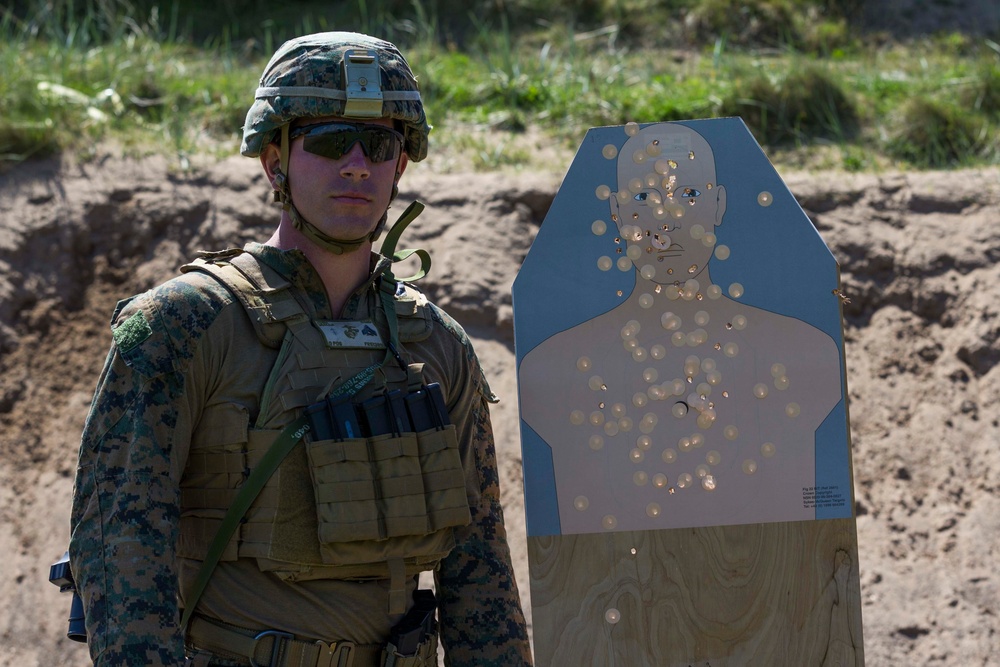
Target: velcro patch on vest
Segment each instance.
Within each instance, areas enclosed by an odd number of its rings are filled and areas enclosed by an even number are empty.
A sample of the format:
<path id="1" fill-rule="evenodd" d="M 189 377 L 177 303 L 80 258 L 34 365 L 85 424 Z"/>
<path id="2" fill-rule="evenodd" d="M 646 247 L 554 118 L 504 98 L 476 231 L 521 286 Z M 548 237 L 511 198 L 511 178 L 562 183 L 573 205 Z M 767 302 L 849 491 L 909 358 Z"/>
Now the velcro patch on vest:
<path id="1" fill-rule="evenodd" d="M 323 335 L 328 348 L 359 349 L 385 349 L 386 347 L 379 332 L 371 321 L 317 321 L 316 324 Z"/>

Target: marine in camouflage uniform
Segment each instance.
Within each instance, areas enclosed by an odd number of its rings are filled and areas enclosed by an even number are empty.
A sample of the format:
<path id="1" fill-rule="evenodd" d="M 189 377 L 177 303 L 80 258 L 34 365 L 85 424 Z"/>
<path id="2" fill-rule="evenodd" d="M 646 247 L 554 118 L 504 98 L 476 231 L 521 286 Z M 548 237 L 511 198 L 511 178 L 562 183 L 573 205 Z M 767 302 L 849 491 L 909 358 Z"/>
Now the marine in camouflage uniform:
<path id="1" fill-rule="evenodd" d="M 310 478 L 294 478 L 292 468 L 280 468 L 245 518 L 196 603 L 196 622 L 221 623 L 251 637 L 249 654 L 223 652 L 210 657 L 182 630 L 180 610 L 187 604 L 209 540 L 197 530 L 217 524 L 222 511 L 216 498 L 231 499 L 256 462 L 248 453 L 248 435 L 263 420 L 274 368 L 282 368 L 282 347 L 266 345 L 239 294 L 212 275 L 192 265 L 187 272 L 148 292 L 120 303 L 112 318 L 113 345 L 102 373 L 82 438 L 72 512 L 71 565 L 84 603 L 91 656 L 99 665 L 214 664 L 285 664 L 315 641 L 382 647 L 404 611 L 387 612 L 388 580 L 331 576 L 291 576 L 266 566 L 267 558 L 256 557 L 248 530 L 272 489 L 286 495 L 291 481 L 311 499 Z M 374 232 L 344 240 L 329 233 L 336 225 L 307 220 L 294 177 L 301 149 L 289 150 L 297 123 L 322 125 L 340 117 L 370 114 L 363 125 L 331 132 L 359 141 L 325 156 L 336 168 L 348 161 L 377 181 L 373 137 L 362 133 L 370 123 L 404 129 L 395 175 L 397 180 L 407 160 L 425 156 L 428 128 L 412 74 L 399 52 L 389 43 L 350 33 L 324 33 L 286 42 L 268 64 L 245 128 L 243 153 L 263 160 L 284 211 L 279 231 L 270 241 L 208 258 L 210 262 L 248 261 L 281 285 L 311 322 L 373 322 L 384 340 L 392 340 L 384 310 L 389 260 L 369 251 L 386 215 L 369 215 Z M 421 370 L 423 383 L 439 383 L 456 434 L 471 520 L 452 528 L 456 545 L 434 569 L 441 639 L 448 665 L 531 665 L 527 635 L 506 541 L 488 402 L 494 400 L 468 338 L 457 323 L 414 290 L 400 285 L 392 296 L 399 311 L 399 359 Z M 367 90 L 353 97 L 342 63 L 347 49 L 378 56 L 383 97 L 375 113 Z M 364 273 L 345 290 L 325 281 L 323 260 L 364 261 Z M 370 653 L 357 653 L 352 664 L 341 651 L 332 663 L 321 656 L 307 664 L 381 665 Z M 297 653 L 271 635 L 253 643 L 254 634 L 270 630 L 294 635 L 302 649 Z M 301 412 L 300 408 L 270 411 L 282 425 Z M 287 459 L 305 461 L 302 442 Z M 414 591 L 417 579 L 407 570 L 406 592 Z M 306 382 L 310 402 L 323 396 Z M 298 238 L 303 248 L 287 248 L 287 238 Z M 377 390 L 381 368 L 366 395 Z M 264 549 L 280 550 L 273 537 Z M 288 525 L 302 525 L 302 516 L 294 516 Z M 304 514 L 316 525 L 314 508 Z M 341 208 L 372 210 L 363 204 Z M 275 535 L 286 526 L 275 521 Z"/>

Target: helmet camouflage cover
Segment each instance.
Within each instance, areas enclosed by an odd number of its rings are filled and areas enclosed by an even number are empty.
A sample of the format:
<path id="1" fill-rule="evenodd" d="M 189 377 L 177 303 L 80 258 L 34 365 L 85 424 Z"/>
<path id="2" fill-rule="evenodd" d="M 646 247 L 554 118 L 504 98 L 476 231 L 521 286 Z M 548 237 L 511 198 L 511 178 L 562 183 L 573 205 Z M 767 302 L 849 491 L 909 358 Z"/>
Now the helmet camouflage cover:
<path id="1" fill-rule="evenodd" d="M 429 130 L 416 79 L 399 50 L 389 42 L 358 33 L 342 32 L 327 32 L 303 36 L 286 42 L 276 51 L 265 69 L 245 123 L 241 154 L 250 157 L 258 157 L 266 145 L 272 142 L 280 128 L 298 118 L 336 116 L 353 119 L 388 118 L 400 121 L 403 126 L 404 148 L 410 160 L 421 161 L 426 155 Z M 380 73 L 381 110 L 376 97 L 372 108 L 372 92 L 357 85 L 357 77 L 346 73 L 351 69 L 362 74 L 361 83 L 365 83 L 363 60 L 373 54 Z M 359 114 L 357 105 L 352 102 L 352 95 L 361 97 L 365 112 Z M 364 56 L 355 62 L 351 50 Z"/>

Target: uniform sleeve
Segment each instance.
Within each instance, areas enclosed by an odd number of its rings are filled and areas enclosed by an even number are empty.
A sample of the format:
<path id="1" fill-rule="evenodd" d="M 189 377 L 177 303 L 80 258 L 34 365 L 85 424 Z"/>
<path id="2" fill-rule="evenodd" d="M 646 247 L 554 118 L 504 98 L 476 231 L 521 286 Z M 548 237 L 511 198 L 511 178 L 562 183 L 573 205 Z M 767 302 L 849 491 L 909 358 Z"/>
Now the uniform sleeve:
<path id="1" fill-rule="evenodd" d="M 457 545 L 450 555 L 443 560 L 436 574 L 442 642 L 445 648 L 445 664 L 449 667 L 516 667 L 532 665 L 526 626 L 510 556 L 500 498 L 499 479 L 494 440 L 487 402 L 488 387 L 483 379 L 477 358 L 466 340 L 466 348 L 470 363 L 464 389 L 452 414 L 457 427 L 461 446 L 471 445 L 479 472 L 480 492 L 479 502 L 471 508 L 472 520 L 470 525 L 456 531 Z"/>
<path id="2" fill-rule="evenodd" d="M 153 299 L 147 293 L 118 310 L 113 321 L 114 343 L 103 370 L 83 433 L 71 515 L 70 564 L 84 604 L 90 653 L 96 665 L 183 665 L 183 640 L 179 628 L 177 577 L 175 553 L 179 519 L 179 479 L 190 436 L 191 409 L 184 397 L 184 374 L 179 371 L 178 349 Z"/>

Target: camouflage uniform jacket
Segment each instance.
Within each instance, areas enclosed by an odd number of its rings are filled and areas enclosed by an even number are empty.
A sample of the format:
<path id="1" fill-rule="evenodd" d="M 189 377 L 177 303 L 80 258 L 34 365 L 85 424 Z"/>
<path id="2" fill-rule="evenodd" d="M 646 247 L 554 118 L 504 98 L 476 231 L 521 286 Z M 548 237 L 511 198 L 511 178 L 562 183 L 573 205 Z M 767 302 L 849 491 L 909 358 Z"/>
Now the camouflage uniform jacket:
<path id="1" fill-rule="evenodd" d="M 183 640 L 179 628 L 179 608 L 201 562 L 177 556 L 181 485 L 189 452 L 227 436 L 212 427 L 216 409 L 242 411 L 252 424 L 265 381 L 278 353 L 260 343 L 241 304 L 212 277 L 196 272 L 183 275 L 119 305 L 112 319 L 114 342 L 102 373 L 82 437 L 72 510 L 71 563 L 85 606 L 90 651 L 96 665 L 184 664 Z M 441 630 L 447 665 L 531 665 L 526 629 L 510 558 L 499 498 L 499 480 L 487 402 L 492 396 L 466 334 L 446 313 L 432 306 L 434 332 L 423 345 L 405 348 L 414 361 L 426 362 L 425 377 L 441 384 L 462 447 L 473 453 L 481 491 L 480 503 L 472 507 L 472 524 L 456 530 L 457 546 L 435 572 Z M 360 643 L 384 642 L 398 618 L 385 613 L 387 583 L 327 580 L 287 583 L 259 570 L 252 559 L 220 563 L 198 606 L 198 612 L 247 628 L 273 628 L 316 639 L 347 639 Z M 302 253 L 249 243 L 247 250 L 298 288 L 316 318 L 332 319 L 323 283 Z M 374 261 L 371 279 L 353 294 L 339 318 L 368 320 L 377 304 L 376 281 L 387 262 Z"/>

